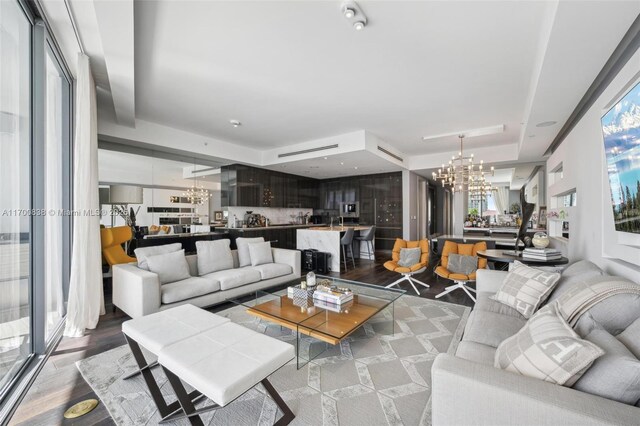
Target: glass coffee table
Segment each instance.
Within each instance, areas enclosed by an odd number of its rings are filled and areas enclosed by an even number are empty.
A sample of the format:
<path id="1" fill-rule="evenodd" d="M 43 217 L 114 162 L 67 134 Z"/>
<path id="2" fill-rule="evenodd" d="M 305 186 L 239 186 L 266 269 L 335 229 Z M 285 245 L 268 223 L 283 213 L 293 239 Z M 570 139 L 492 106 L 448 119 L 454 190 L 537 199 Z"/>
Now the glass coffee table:
<path id="1" fill-rule="evenodd" d="M 329 280 L 332 285 L 349 288 L 353 293 L 353 300 L 341 305 L 323 304 L 310 297 L 292 299 L 287 294 L 287 289 L 275 291 L 256 291 L 253 297 L 228 300 L 246 308 L 247 313 L 261 319 L 289 329 L 296 333 L 297 368 L 299 369 L 331 347 L 337 345 L 373 317 L 388 308 L 390 312 L 386 321 L 392 335 L 395 325 L 394 302 L 406 292 L 400 289 L 389 288 L 336 278 L 317 275 L 317 281 Z M 299 279 L 288 284 L 292 286 L 301 283 Z"/>

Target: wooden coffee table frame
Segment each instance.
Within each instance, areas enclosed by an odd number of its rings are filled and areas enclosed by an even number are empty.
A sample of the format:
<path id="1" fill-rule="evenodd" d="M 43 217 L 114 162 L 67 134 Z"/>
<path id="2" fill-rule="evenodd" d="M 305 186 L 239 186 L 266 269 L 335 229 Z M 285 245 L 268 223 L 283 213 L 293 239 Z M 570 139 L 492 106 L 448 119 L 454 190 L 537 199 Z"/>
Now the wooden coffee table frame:
<path id="1" fill-rule="evenodd" d="M 260 318 L 333 345 L 336 345 L 355 331 L 371 318 L 382 311 L 390 305 L 392 306 L 392 317 L 394 318 L 393 300 L 376 299 L 381 304 L 376 307 L 358 303 L 360 296 L 354 294 L 354 302 L 347 312 L 339 313 L 321 308 L 318 313 L 300 322 L 295 322 L 296 313 L 300 313 L 300 307 L 295 305 L 291 299 L 285 295 L 280 297 L 280 310 L 284 310 L 284 314 L 276 315 L 271 315 L 264 311 L 270 310 L 268 306 L 273 304 L 273 300 L 257 305 L 253 308 L 248 308 L 247 313 Z M 335 330 L 346 329 L 341 337 L 337 337 L 333 334 L 329 333 L 323 333 L 313 326 L 314 318 L 326 325 L 326 321 L 320 321 L 320 317 L 330 317 L 334 320 Z M 292 321 L 282 318 L 291 315 Z M 374 296 L 364 296 L 368 298 L 375 299 Z M 302 324 L 309 322 L 306 326 Z"/>
<path id="2" fill-rule="evenodd" d="M 248 314 L 289 329 L 297 333 L 296 353 L 298 368 L 301 368 L 300 358 L 300 336 L 305 335 L 330 345 L 337 345 L 374 316 L 391 306 L 392 334 L 395 328 L 395 314 L 394 301 L 406 292 L 402 289 L 388 289 L 363 283 L 353 282 L 353 286 L 369 287 L 375 290 L 398 294 L 398 297 L 389 299 L 373 295 L 363 294 L 354 294 L 353 303 L 342 312 L 336 312 L 320 307 L 315 307 L 317 313 L 310 314 L 306 309 L 294 304 L 292 299 L 285 294 L 280 296 L 276 294 L 262 291 L 257 292 L 274 298 L 251 307 L 237 301 L 232 301 L 245 307 Z M 339 280 L 348 286 L 350 282 L 343 280 Z M 318 356 L 321 352 L 307 360 L 307 362 Z"/>

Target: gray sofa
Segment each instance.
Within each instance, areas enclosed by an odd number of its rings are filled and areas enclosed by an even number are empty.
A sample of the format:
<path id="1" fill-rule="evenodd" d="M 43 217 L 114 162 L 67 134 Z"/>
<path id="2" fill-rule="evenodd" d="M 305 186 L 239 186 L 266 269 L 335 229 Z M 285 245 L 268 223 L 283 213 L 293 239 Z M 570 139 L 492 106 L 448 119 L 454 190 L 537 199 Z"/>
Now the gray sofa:
<path id="1" fill-rule="evenodd" d="M 173 283 L 161 285 L 158 276 L 154 273 L 137 267 L 135 263 L 117 265 L 113 265 L 113 304 L 133 318 L 143 316 L 187 303 L 200 307 L 206 307 L 223 302 L 227 299 L 232 298 L 289 282 L 301 276 L 301 253 L 296 250 L 272 248 L 274 263 L 239 268 L 237 250 L 232 250 L 234 268 L 215 272 L 199 277 L 196 255 L 186 256 L 189 267 L 191 278 Z"/>
<path id="2" fill-rule="evenodd" d="M 557 385 L 505 371 L 494 367 L 494 357 L 497 347 L 502 341 L 518 332 L 527 321 L 519 312 L 490 298 L 500 287 L 507 272 L 480 269 L 477 274 L 477 301 L 466 325 L 463 337 L 454 354 L 438 354 L 432 367 L 432 418 L 435 425 L 640 425 L 640 408 L 567 387 Z M 611 334 L 618 334 L 640 318 L 640 297 L 624 294 L 609 298 L 589 311 L 589 317 L 597 319 Z M 583 261 L 575 264 L 566 269 L 547 303 L 556 299 L 576 281 L 604 274 L 596 265 Z M 640 354 L 633 353 L 638 358 Z"/>

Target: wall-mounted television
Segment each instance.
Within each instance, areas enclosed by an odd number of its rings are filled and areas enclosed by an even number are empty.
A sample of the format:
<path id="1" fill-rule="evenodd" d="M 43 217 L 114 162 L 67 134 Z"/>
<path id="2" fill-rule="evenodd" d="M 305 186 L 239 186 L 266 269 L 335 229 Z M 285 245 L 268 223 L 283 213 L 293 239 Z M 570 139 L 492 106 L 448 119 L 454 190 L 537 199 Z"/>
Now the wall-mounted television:
<path id="1" fill-rule="evenodd" d="M 616 231 L 640 234 L 640 81 L 633 86 L 601 119 L 603 135 L 614 220 Z"/>

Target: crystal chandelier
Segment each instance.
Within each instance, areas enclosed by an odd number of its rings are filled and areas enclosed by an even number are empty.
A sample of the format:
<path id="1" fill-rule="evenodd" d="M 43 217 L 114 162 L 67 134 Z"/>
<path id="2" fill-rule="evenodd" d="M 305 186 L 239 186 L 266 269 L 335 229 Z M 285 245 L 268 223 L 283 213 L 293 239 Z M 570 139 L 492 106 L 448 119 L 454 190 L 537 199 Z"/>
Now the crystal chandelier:
<path id="1" fill-rule="evenodd" d="M 210 192 L 203 187 L 195 184 L 192 187 L 187 189 L 182 195 L 188 199 L 190 204 L 194 204 L 201 205 L 208 201 L 211 197 Z"/>
<path id="2" fill-rule="evenodd" d="M 455 192 L 468 192 L 471 200 L 480 201 L 486 199 L 486 196 L 491 195 L 496 189 L 486 179 L 486 175 L 494 176 L 494 168 L 492 165 L 490 172 L 483 170 L 483 161 L 478 165 L 474 164 L 473 153 L 469 157 L 465 157 L 463 151 L 463 141 L 464 135 L 459 135 L 460 143 L 460 150 L 457 157 L 453 155 L 446 168 L 444 163 L 437 173 L 433 171 L 433 178 L 441 181 L 443 187 L 448 186 Z"/>
<path id="3" fill-rule="evenodd" d="M 183 192 L 182 196 L 188 199 L 189 203 L 195 205 L 201 205 L 207 202 L 211 198 L 211 194 L 208 190 L 204 188 L 201 183 L 199 186 L 197 176 L 198 170 L 198 166 L 195 158 L 193 158 L 194 162 L 193 167 L 190 172 L 193 176 L 193 185 L 185 191 Z"/>

